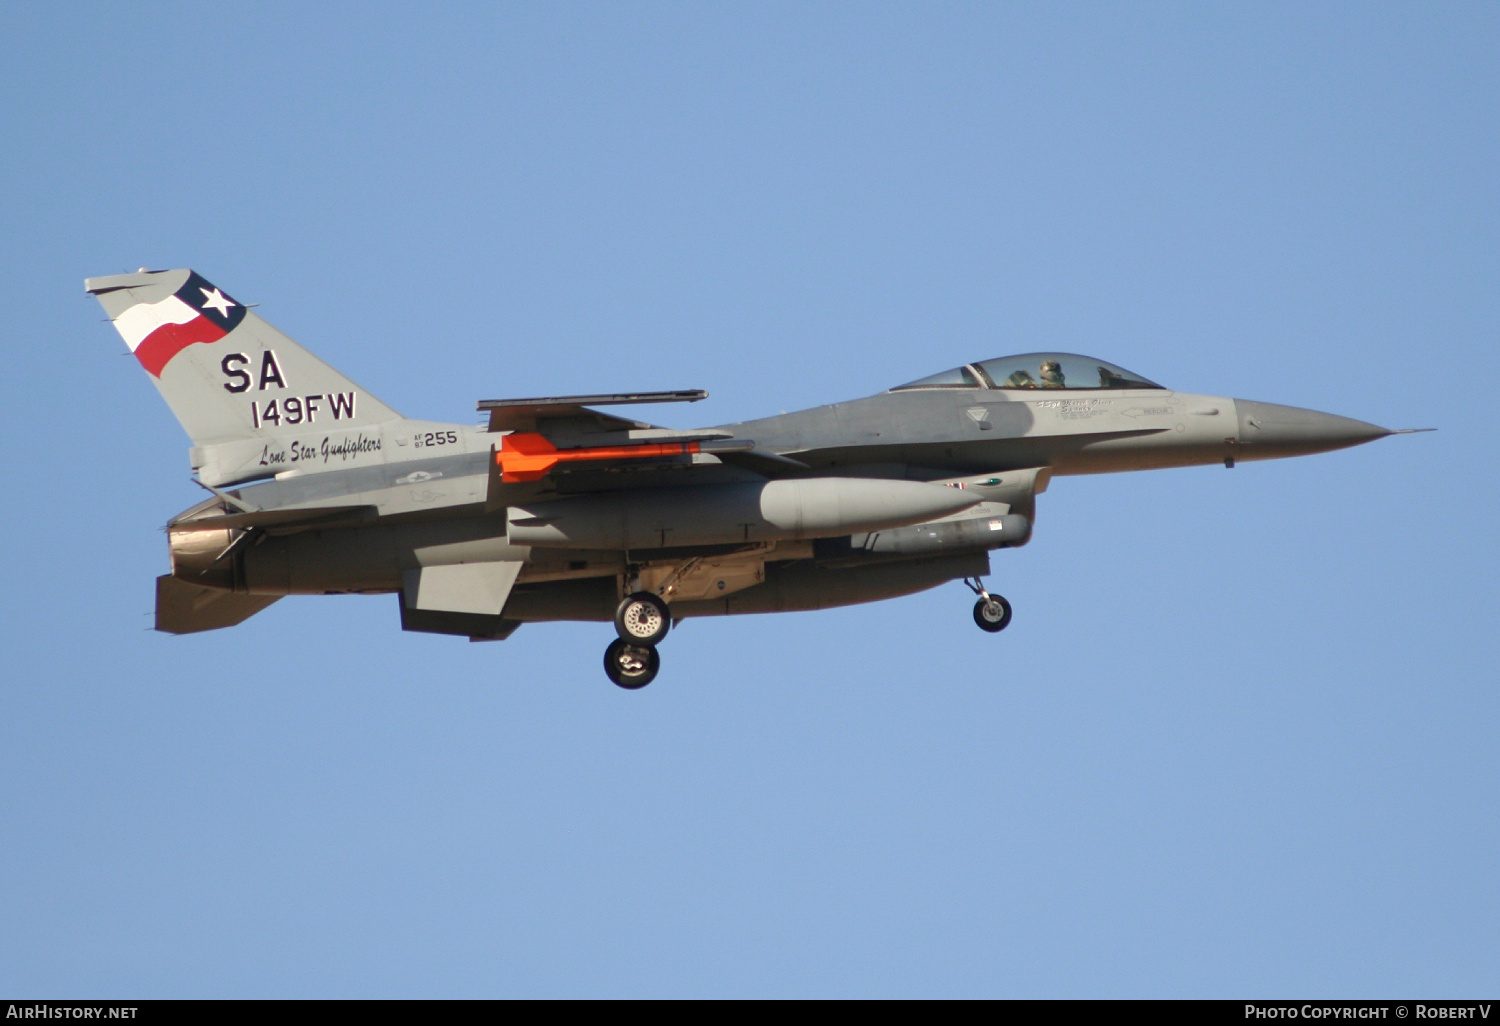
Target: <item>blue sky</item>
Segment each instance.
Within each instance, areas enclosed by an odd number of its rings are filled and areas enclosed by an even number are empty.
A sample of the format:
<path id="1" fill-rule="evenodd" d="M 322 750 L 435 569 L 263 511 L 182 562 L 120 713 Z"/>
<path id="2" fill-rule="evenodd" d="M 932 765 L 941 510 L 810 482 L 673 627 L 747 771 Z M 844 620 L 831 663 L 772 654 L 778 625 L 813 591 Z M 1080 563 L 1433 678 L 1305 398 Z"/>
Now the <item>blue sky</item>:
<path id="1" fill-rule="evenodd" d="M 0 992 L 41 996 L 977 995 L 981 996 L 1482 996 L 1500 985 L 1500 790 L 1494 385 L 1500 380 L 1500 10 L 1485 4 L 46 5 L 0 10 L 0 323 L 9 351 L 0 416 L 11 464 L 0 513 L 11 585 L 0 593 Z M 1389 425 L 1441 430 L 1297 461 L 1055 480 L 1028 548 L 994 554 L 992 582 L 1017 608 L 1004 635 L 979 633 L 959 584 L 883 604 L 817 613 L 686 622 L 665 644 L 658 682 L 629 695 L 602 678 L 603 624 L 530 625 L 500 645 L 400 633 L 394 598 L 288 599 L 234 630 L 178 639 L 147 631 L 166 518 L 202 497 L 188 479 L 185 438 L 80 283 L 141 266 L 193 266 L 409 416 L 468 421 L 483 397 L 707 387 L 708 402 L 646 413 L 669 425 L 720 423 L 864 395 L 969 360 L 1047 348 L 1091 353 L 1181 390 L 1306 406 Z"/>

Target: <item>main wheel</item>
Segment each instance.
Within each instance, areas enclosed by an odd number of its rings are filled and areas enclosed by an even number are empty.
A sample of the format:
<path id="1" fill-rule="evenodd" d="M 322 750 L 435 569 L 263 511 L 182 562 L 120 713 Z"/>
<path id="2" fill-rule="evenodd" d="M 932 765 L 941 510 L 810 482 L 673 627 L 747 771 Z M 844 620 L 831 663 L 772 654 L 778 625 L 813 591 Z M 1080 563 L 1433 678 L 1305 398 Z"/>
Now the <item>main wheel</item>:
<path id="1" fill-rule="evenodd" d="M 1012 616 L 1012 608 L 1004 597 L 992 594 L 987 599 L 982 597 L 976 602 L 973 613 L 976 624 L 982 629 L 989 632 L 998 632 L 1004 630 L 1010 623 Z"/>
<path id="2" fill-rule="evenodd" d="M 610 680 L 620 687 L 629 690 L 641 689 L 653 681 L 660 668 L 660 657 L 654 646 L 633 645 L 618 639 L 608 645 L 604 658 L 605 671 Z"/>
<path id="3" fill-rule="evenodd" d="M 655 594 L 648 592 L 637 592 L 626 597 L 619 605 L 615 618 L 615 625 L 620 639 L 632 645 L 654 645 L 666 636 L 671 625 L 670 614 L 665 602 Z"/>

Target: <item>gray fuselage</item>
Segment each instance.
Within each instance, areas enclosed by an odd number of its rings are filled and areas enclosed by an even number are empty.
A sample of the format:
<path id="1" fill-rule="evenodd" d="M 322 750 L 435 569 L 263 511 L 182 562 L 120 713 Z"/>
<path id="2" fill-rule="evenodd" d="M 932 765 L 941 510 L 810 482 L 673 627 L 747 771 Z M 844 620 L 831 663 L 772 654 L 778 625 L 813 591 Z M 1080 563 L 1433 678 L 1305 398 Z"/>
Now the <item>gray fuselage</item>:
<path id="1" fill-rule="evenodd" d="M 200 523 L 201 516 L 234 512 L 212 499 L 177 518 L 172 527 L 174 570 L 184 580 L 256 595 L 398 592 L 420 568 L 479 563 L 520 564 L 503 620 L 610 619 L 628 573 L 710 559 L 740 576 L 722 597 L 710 592 L 673 602 L 674 617 L 803 609 L 882 599 L 988 571 L 988 551 L 1028 540 L 1036 495 L 1050 475 L 1116 472 L 1302 455 L 1357 444 L 1388 433 L 1380 427 L 1312 411 L 1159 389 L 1041 390 L 935 387 L 894 390 L 870 397 L 712 429 L 715 434 L 752 441 L 756 452 L 792 460 L 780 480 L 841 478 L 948 483 L 966 484 L 983 498 L 977 516 L 1023 518 L 981 535 L 942 523 L 901 527 L 881 532 L 825 529 L 822 536 L 750 537 L 686 546 L 672 543 L 704 520 L 715 496 L 768 485 L 764 475 L 703 454 L 607 471 L 585 470 L 530 485 L 492 485 L 496 435 L 481 428 L 399 421 L 360 433 L 364 443 L 329 457 L 329 439 L 317 431 L 262 456 L 283 470 L 276 479 L 241 486 L 231 496 L 261 514 L 296 511 L 286 530 L 265 525 L 248 541 L 235 527 Z M 506 528 L 512 507 L 582 510 L 585 503 L 626 506 L 642 497 L 664 512 L 659 545 L 637 540 L 630 548 L 515 545 Z M 451 632 L 482 636 L 497 624 L 464 619 Z M 318 510 L 328 510 L 326 523 L 306 519 Z M 976 522 L 976 516 L 960 512 L 946 519 Z"/>

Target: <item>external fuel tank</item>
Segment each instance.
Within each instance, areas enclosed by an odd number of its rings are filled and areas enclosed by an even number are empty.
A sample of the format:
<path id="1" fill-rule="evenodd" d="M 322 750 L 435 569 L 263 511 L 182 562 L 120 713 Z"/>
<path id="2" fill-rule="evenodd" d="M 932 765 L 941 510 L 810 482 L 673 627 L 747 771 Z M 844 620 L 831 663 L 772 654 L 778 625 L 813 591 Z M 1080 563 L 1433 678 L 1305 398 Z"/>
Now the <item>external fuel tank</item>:
<path id="1" fill-rule="evenodd" d="M 510 509 L 507 533 L 512 544 L 545 547 L 642 550 L 666 547 L 812 539 L 887 529 L 925 522 L 975 506 L 981 498 L 963 489 L 907 480 L 826 477 L 604 493 L 524 504 Z"/>

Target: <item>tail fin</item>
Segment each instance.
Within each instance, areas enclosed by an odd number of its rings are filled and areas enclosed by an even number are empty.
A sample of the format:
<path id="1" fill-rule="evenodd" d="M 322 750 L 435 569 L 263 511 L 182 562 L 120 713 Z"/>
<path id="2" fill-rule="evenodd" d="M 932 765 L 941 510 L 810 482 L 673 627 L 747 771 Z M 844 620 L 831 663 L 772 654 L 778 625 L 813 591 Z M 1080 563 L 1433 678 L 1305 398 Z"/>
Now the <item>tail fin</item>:
<path id="1" fill-rule="evenodd" d="M 96 296 L 116 327 L 196 446 L 280 436 L 306 430 L 308 426 L 359 427 L 400 419 L 400 415 L 191 270 L 143 271 L 134 274 L 86 279 L 85 290 Z"/>

